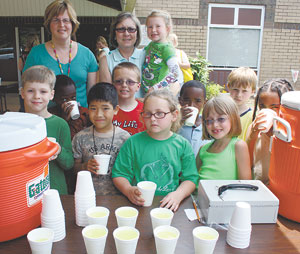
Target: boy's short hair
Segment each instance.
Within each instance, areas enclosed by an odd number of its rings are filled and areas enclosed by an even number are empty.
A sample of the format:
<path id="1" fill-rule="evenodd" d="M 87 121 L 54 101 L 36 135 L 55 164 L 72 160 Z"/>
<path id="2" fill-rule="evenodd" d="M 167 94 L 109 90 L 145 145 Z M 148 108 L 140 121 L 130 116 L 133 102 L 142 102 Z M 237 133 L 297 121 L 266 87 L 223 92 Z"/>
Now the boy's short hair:
<path id="1" fill-rule="evenodd" d="M 221 94 L 215 97 L 214 97 L 207 101 L 203 108 L 202 116 L 203 126 L 202 140 L 208 139 L 212 139 L 207 130 L 206 124 L 205 122 L 210 112 L 213 110 L 218 114 L 221 115 L 227 115 L 229 119 L 231 124 L 231 128 L 228 134 L 229 137 L 239 136 L 241 134 L 242 130 L 240 118 L 236 104 L 232 98 L 227 94 Z"/>
<path id="2" fill-rule="evenodd" d="M 76 88 L 75 82 L 68 76 L 66 75 L 61 74 L 63 75 L 58 75 L 56 76 L 55 89 L 56 93 L 58 93 L 61 89 L 70 85 L 75 87 Z"/>
<path id="3" fill-rule="evenodd" d="M 52 70 L 42 65 L 38 65 L 28 68 L 22 75 L 22 88 L 24 88 L 25 84 L 28 82 L 32 82 L 45 83 L 49 84 L 51 90 L 53 90 L 55 86 L 56 78 L 56 77 Z"/>
<path id="4" fill-rule="evenodd" d="M 185 89 L 193 87 L 201 89 L 203 92 L 204 98 L 206 98 L 206 89 L 204 85 L 200 81 L 196 80 L 191 80 L 183 84 L 182 88 L 181 86 L 180 94 L 180 98 L 183 94 Z"/>
<path id="5" fill-rule="evenodd" d="M 235 86 L 240 86 L 244 88 L 251 87 L 253 92 L 257 91 L 256 90 L 257 80 L 257 76 L 253 69 L 252 69 L 248 67 L 239 67 L 239 68 L 232 70 L 228 77 L 228 88 L 231 88 Z"/>
<path id="6" fill-rule="evenodd" d="M 111 84 L 109 83 L 101 82 L 96 84 L 90 89 L 89 93 L 88 91 L 87 102 L 89 106 L 92 101 L 103 101 L 111 103 L 114 109 L 118 104 L 118 96 L 116 88 Z"/>
<path id="7" fill-rule="evenodd" d="M 137 82 L 141 83 L 141 72 L 139 68 L 133 63 L 129 62 L 123 62 L 114 67 L 113 71 L 112 72 L 112 80 L 114 80 L 114 75 L 116 70 L 121 69 L 127 69 L 135 72 L 137 76 Z"/>

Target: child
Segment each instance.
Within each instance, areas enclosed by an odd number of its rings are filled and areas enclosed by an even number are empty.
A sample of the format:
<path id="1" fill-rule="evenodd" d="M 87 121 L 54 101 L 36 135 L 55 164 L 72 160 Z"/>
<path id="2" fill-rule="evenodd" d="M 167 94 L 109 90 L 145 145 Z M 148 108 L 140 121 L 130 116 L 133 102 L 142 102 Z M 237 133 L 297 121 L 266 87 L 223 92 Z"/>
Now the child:
<path id="1" fill-rule="evenodd" d="M 38 115 L 44 118 L 46 123 L 48 137 L 55 137 L 60 149 L 52 159 L 57 158 L 49 162 L 50 174 L 50 185 L 51 189 L 57 189 L 60 194 L 68 194 L 66 181 L 64 173 L 64 170 L 71 170 L 74 164 L 71 142 L 70 130 L 65 120 L 48 112 L 47 107 L 50 100 L 53 99 L 54 93 L 55 75 L 51 70 L 44 66 L 37 65 L 26 70 L 22 75 L 22 82 L 21 95 L 24 100 L 25 110 L 26 113 L 30 113 Z"/>
<path id="2" fill-rule="evenodd" d="M 265 121 L 264 118 L 265 116 L 263 112 L 259 112 L 256 116 L 257 108 L 261 109 L 266 108 L 273 109 L 278 115 L 279 111 L 281 97 L 283 93 L 294 90 L 291 84 L 285 79 L 276 79 L 272 79 L 265 81 L 263 85 L 259 89 L 255 101 L 255 105 L 253 115 L 253 123 L 249 127 L 247 135 L 247 141 L 249 148 L 250 158 L 253 176 L 254 179 L 260 180 L 266 184 L 268 184 L 269 179 L 268 174 L 271 154 L 269 149 L 270 143 L 270 138 L 273 134 L 272 128 L 266 133 L 260 132 L 259 126 Z"/>
<path id="3" fill-rule="evenodd" d="M 237 107 L 234 101 L 227 95 L 222 94 L 209 100 L 204 106 L 202 117 L 203 125 L 203 139 L 212 139 L 214 140 L 200 148 L 199 153 L 196 159 L 198 168 L 200 172 L 200 179 L 217 180 L 226 180 L 251 179 L 250 162 L 248 148 L 246 142 L 237 138 L 237 137 L 241 132 L 241 125 Z"/>
<path id="4" fill-rule="evenodd" d="M 74 106 L 74 105 L 70 104 L 70 101 L 76 101 L 76 87 L 74 82 L 71 78 L 66 75 L 57 75 L 56 77 L 55 90 L 54 101 L 57 105 L 49 109 L 49 112 L 58 116 L 66 120 L 70 128 L 71 134 L 71 139 L 73 139 L 74 135 L 91 124 L 88 118 L 88 109 L 80 106 L 78 106 L 80 114 L 80 117 L 74 121 L 71 117 L 70 114 Z"/>
<path id="5" fill-rule="evenodd" d="M 228 87 L 230 95 L 237 104 L 239 114 L 241 119 L 242 131 L 238 138 L 246 141 L 246 136 L 247 130 L 252 121 L 252 112 L 251 108 L 247 105 L 249 98 L 256 92 L 257 77 L 254 71 L 247 67 L 241 67 L 234 70 L 229 74 L 228 79 Z"/>
<path id="6" fill-rule="evenodd" d="M 198 176 L 196 168 L 194 155 L 191 146 L 186 139 L 175 133 L 178 129 L 180 120 L 177 101 L 170 91 L 161 88 L 146 95 L 144 102 L 144 107 L 141 115 L 146 126 L 146 131 L 136 134 L 126 141 L 124 145 L 121 149 L 113 169 L 112 175 L 115 186 L 134 204 L 142 206 L 145 200 L 141 198 L 141 194 L 136 186 L 138 182 L 146 180 L 152 181 L 157 184 L 156 195 L 162 195 L 166 196 L 161 200 L 161 207 L 165 207 L 175 211 L 178 209 L 181 201 L 192 193 L 198 183 Z"/>
<path id="7" fill-rule="evenodd" d="M 118 95 L 119 109 L 118 113 L 114 116 L 113 120 L 113 124 L 120 127 L 128 132 L 132 135 L 145 130 L 144 124 L 140 119 L 140 114 L 143 108 L 143 103 L 135 99 L 135 94 L 140 88 L 140 71 L 138 67 L 134 64 L 129 62 L 124 62 L 117 65 L 113 70 L 112 75 L 113 83 L 117 91 Z"/>
<path id="8" fill-rule="evenodd" d="M 159 10 L 155 10 L 147 17 L 146 22 L 148 38 L 152 41 L 145 49 L 146 54 L 145 61 L 142 68 L 142 86 L 145 92 L 151 91 L 157 89 L 164 87 L 170 88 L 170 89 L 174 95 L 178 94 L 180 87 L 179 83 L 183 83 L 183 78 L 177 60 L 175 49 L 168 41 L 168 36 L 172 29 L 172 23 L 171 16 L 167 12 Z"/>
<path id="9" fill-rule="evenodd" d="M 109 195 L 120 194 L 114 186 L 111 177 L 111 169 L 119 152 L 120 148 L 126 140 L 130 137 L 129 133 L 119 127 L 113 126 L 112 122 L 113 116 L 117 114 L 119 108 L 117 92 L 114 86 L 108 83 L 98 83 L 92 87 L 88 94 L 87 100 L 89 107 L 89 118 L 93 125 L 76 134 L 72 142 L 75 161 L 75 171 L 77 172 L 81 170 L 87 170 L 93 173 L 93 181 L 95 190 L 97 195 Z M 110 154 L 111 156 L 108 173 L 107 175 L 98 175 L 96 171 L 99 169 L 99 165 L 93 156 L 97 154 Z"/>
<path id="10" fill-rule="evenodd" d="M 200 82 L 196 80 L 192 80 L 185 83 L 182 87 L 180 91 L 180 95 L 179 100 L 181 106 L 182 120 L 183 124 L 186 119 L 191 116 L 191 111 L 192 111 L 189 107 L 196 107 L 199 113 L 194 126 L 189 126 L 183 125 L 178 133 L 187 139 L 191 143 L 195 156 L 197 155 L 200 148 L 202 146 L 208 142 L 207 140 L 202 140 L 202 118 L 200 113 L 206 101 L 206 90 L 204 85 Z"/>

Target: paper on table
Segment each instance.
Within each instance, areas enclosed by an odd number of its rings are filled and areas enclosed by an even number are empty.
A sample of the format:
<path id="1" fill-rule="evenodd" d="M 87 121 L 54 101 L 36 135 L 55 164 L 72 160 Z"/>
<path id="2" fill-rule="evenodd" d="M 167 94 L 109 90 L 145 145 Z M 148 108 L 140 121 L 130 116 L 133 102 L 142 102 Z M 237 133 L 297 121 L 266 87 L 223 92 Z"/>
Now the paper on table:
<path id="1" fill-rule="evenodd" d="M 195 210 L 196 209 L 184 209 L 185 213 L 187 217 L 190 221 L 197 220 L 197 216 Z M 198 212 L 201 219 L 203 218 L 201 217 L 203 217 L 201 212 L 199 208 L 198 211 Z"/>

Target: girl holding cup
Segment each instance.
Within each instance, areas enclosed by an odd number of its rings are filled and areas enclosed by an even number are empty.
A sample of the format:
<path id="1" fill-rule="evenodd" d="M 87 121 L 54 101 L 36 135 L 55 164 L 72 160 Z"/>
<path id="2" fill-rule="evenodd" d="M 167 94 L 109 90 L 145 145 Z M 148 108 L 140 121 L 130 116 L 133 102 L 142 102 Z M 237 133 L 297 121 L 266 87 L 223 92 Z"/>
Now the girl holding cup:
<path id="1" fill-rule="evenodd" d="M 253 116 L 253 122 L 249 127 L 247 133 L 247 141 L 249 149 L 251 165 L 254 180 L 255 179 L 260 180 L 266 184 L 268 184 L 268 174 L 270 159 L 271 154 L 269 149 L 270 143 L 270 138 L 273 134 L 272 126 L 273 124 L 273 119 L 279 112 L 280 102 L 282 94 L 286 92 L 294 90 L 293 86 L 285 79 L 276 78 L 278 79 L 272 79 L 265 81 L 263 85 L 259 89 L 256 96 L 254 109 Z M 259 111 L 256 116 L 257 108 Z"/>

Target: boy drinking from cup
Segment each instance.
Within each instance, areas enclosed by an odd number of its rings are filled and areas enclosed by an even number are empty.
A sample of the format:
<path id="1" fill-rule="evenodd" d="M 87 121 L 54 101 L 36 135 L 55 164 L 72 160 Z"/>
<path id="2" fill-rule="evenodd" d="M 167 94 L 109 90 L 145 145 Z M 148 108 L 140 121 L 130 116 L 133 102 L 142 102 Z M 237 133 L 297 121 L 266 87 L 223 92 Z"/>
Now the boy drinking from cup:
<path id="1" fill-rule="evenodd" d="M 88 104 L 89 118 L 93 125 L 84 129 L 75 135 L 72 142 L 75 161 L 75 171 L 87 170 L 93 173 L 93 182 L 95 189 L 97 195 L 110 195 L 119 194 L 118 190 L 114 186 L 111 177 L 111 169 L 122 145 L 131 136 L 128 132 L 116 126 L 114 126 L 112 122 L 114 115 L 116 115 L 119 109 L 117 92 L 114 86 L 108 83 L 98 83 L 92 87 L 88 94 L 87 100 Z M 97 171 L 101 165 L 94 159 L 94 155 L 99 155 L 104 154 L 111 155 L 107 174 L 103 175 L 98 174 Z"/>

